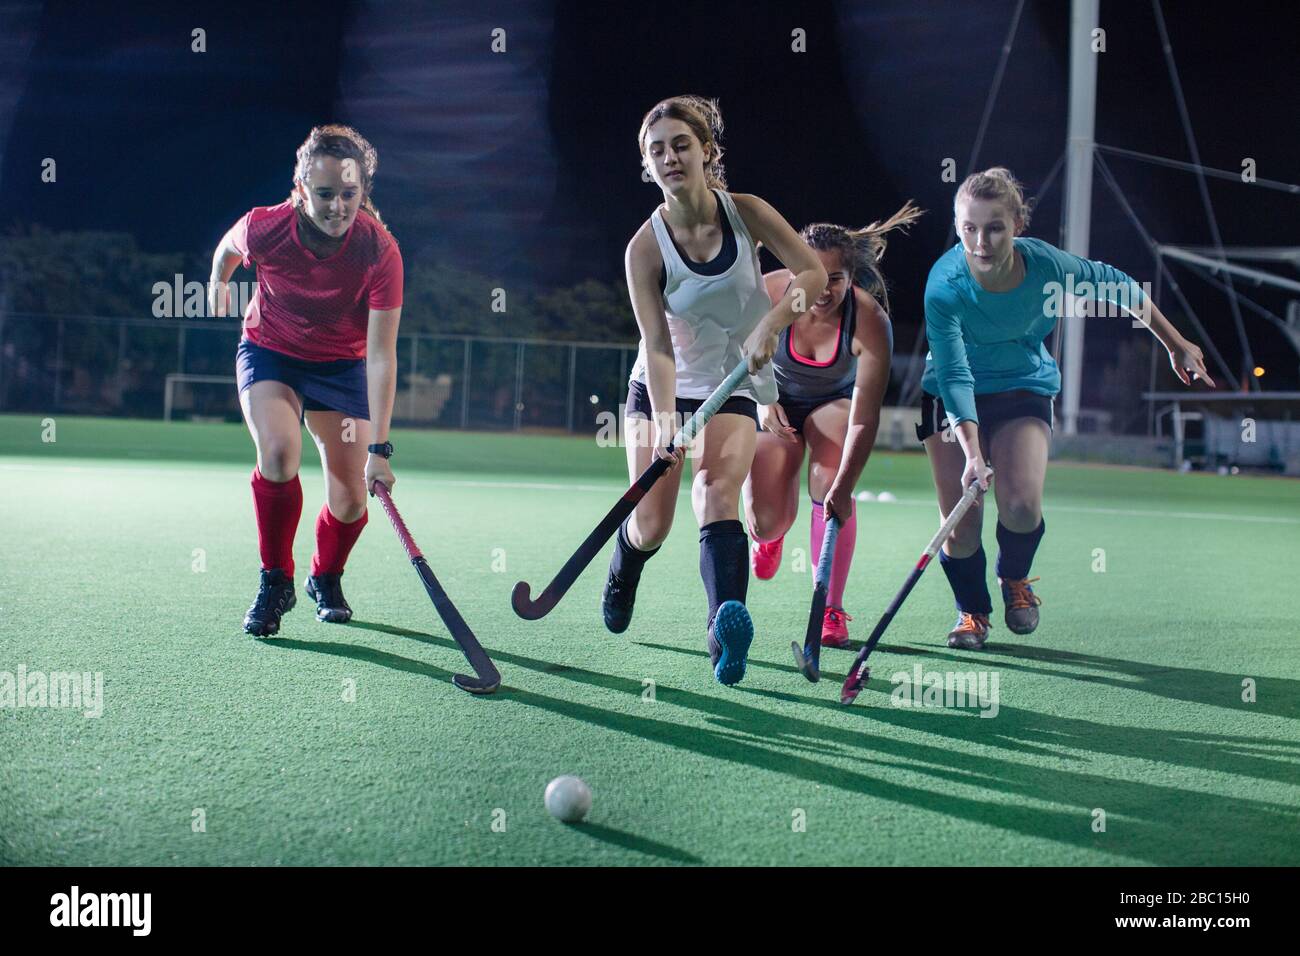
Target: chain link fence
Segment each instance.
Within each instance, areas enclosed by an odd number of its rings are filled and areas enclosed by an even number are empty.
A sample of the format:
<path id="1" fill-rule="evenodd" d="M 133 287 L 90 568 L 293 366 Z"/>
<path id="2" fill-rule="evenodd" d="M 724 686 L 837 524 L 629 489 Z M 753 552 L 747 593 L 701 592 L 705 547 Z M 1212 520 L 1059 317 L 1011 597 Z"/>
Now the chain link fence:
<path id="1" fill-rule="evenodd" d="M 33 315 L 0 312 L 0 413 L 51 413 L 240 421 L 234 374 L 235 351 L 241 334 L 238 324 L 227 321 Z M 395 424 L 485 430 L 551 430 L 588 433 L 598 429 L 602 411 L 617 416 L 636 351 L 636 344 L 579 342 L 411 333 L 398 336 L 398 377 L 393 419 Z"/>

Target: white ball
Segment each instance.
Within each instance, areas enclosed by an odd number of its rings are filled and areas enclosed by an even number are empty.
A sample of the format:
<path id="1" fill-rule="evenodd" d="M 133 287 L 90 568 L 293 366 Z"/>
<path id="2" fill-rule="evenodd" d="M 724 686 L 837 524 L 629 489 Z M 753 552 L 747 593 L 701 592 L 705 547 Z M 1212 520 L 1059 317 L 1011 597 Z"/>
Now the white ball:
<path id="1" fill-rule="evenodd" d="M 552 816 L 566 823 L 574 823 L 583 820 L 592 807 L 592 793 L 589 787 L 581 778 L 571 775 L 563 775 L 552 780 L 546 787 L 544 798 L 545 807 Z"/>
<path id="2" fill-rule="evenodd" d="M 893 493 L 886 491 L 882 491 L 877 498 L 878 501 L 884 503 L 892 503 L 897 501 L 896 497 Z"/>
<path id="3" fill-rule="evenodd" d="M 876 500 L 874 494 L 869 491 L 861 491 L 856 496 L 858 501 L 863 502 L 871 502 Z"/>

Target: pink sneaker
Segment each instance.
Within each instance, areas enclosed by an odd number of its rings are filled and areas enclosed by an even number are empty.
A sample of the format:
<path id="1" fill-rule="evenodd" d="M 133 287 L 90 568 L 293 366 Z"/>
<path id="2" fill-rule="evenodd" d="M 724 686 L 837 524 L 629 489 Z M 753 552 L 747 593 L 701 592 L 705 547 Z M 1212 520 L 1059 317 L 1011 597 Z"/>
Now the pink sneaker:
<path id="1" fill-rule="evenodd" d="M 768 580 L 774 577 L 779 567 L 782 551 L 784 537 L 771 542 L 761 542 L 754 540 L 751 545 L 751 566 L 756 577 L 763 580 Z"/>
<path id="2" fill-rule="evenodd" d="M 843 609 L 827 606 L 824 613 L 823 627 L 821 639 L 821 645 L 825 647 L 840 648 L 848 648 L 850 642 L 846 622 L 853 620 Z"/>

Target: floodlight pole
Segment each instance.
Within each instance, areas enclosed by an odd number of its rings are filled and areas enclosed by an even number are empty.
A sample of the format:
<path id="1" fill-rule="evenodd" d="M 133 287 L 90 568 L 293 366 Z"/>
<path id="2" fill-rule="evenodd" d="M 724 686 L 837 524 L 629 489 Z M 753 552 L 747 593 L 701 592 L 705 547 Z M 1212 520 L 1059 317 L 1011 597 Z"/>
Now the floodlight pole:
<path id="1" fill-rule="evenodd" d="M 1099 0 L 1071 0 L 1070 79 L 1068 126 L 1065 230 L 1066 251 L 1087 258 L 1089 254 L 1095 123 L 1097 64 L 1098 54 L 1093 52 L 1093 32 L 1099 24 Z M 1084 318 L 1072 313 L 1065 321 L 1065 335 L 1062 409 L 1064 434 L 1071 435 L 1077 433 L 1084 341 Z"/>

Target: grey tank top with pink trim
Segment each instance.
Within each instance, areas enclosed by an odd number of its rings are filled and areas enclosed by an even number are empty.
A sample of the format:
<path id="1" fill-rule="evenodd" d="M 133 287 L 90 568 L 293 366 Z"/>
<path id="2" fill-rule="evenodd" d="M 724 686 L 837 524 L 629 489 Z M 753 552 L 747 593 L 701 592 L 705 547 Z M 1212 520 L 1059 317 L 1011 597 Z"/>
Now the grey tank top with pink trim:
<path id="1" fill-rule="evenodd" d="M 840 318 L 839 336 L 833 358 L 824 365 L 811 362 L 805 357 L 801 359 L 792 347 L 792 325 L 780 333 L 777 347 L 772 363 L 781 400 L 804 402 L 843 394 L 851 396 L 857 372 L 857 359 L 851 350 L 855 331 L 856 309 L 856 288 L 851 286 L 845 297 Z"/>

